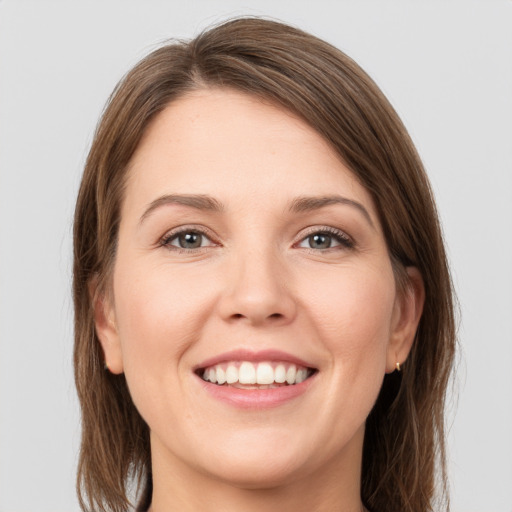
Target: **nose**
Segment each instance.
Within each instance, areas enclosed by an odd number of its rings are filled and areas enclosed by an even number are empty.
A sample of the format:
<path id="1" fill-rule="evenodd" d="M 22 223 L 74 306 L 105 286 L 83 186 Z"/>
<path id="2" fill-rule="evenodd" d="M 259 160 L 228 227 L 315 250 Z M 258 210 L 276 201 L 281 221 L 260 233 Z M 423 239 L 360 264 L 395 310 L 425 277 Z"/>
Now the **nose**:
<path id="1" fill-rule="evenodd" d="M 273 325 L 284 325 L 290 323 L 296 317 L 297 305 L 291 287 L 290 279 L 284 263 L 271 254 L 265 254 L 261 251 L 254 252 L 248 251 L 243 254 L 238 254 L 235 261 L 231 261 L 226 276 L 226 284 L 218 303 L 219 312 L 224 320 L 230 322 L 244 322 L 252 326 Z"/>

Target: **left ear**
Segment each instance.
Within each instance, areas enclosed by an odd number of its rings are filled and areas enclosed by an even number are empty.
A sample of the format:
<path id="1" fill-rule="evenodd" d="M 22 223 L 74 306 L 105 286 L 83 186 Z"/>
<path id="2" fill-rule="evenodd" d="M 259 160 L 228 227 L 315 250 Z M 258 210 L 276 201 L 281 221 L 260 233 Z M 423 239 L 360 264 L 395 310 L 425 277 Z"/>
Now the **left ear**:
<path id="1" fill-rule="evenodd" d="M 409 282 L 405 290 L 397 295 L 394 306 L 390 338 L 387 353 L 386 374 L 395 371 L 397 362 L 401 365 L 405 362 L 412 346 L 423 310 L 425 295 L 424 283 L 421 275 L 419 271 L 416 267 L 406 267 Z"/>

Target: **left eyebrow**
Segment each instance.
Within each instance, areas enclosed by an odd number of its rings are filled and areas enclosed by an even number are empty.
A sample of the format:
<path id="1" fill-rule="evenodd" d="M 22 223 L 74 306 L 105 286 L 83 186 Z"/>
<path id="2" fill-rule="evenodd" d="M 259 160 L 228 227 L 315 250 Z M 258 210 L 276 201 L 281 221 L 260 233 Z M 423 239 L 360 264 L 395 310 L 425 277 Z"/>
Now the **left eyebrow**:
<path id="1" fill-rule="evenodd" d="M 293 200 L 289 209 L 291 212 L 298 213 L 320 209 L 330 205 L 339 204 L 351 206 L 361 213 L 373 229 L 376 229 L 368 211 L 361 203 L 345 197 L 337 195 L 330 195 L 328 196 L 309 196 L 299 197 Z"/>
<path id="2" fill-rule="evenodd" d="M 196 209 L 217 212 L 221 212 L 225 209 L 223 205 L 213 197 L 206 195 L 184 194 L 168 194 L 160 197 L 151 202 L 139 220 L 139 224 L 141 224 L 157 209 L 165 205 L 173 204 L 184 205 Z"/>

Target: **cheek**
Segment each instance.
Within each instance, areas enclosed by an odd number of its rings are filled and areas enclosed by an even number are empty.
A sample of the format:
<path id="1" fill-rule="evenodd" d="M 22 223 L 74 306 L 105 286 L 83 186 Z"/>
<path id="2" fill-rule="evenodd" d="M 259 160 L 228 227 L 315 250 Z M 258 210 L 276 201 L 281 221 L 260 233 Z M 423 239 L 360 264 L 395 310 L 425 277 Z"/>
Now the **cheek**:
<path id="1" fill-rule="evenodd" d="M 118 261 L 114 278 L 115 307 L 125 375 L 131 395 L 135 405 L 146 422 L 154 427 L 165 429 L 172 425 L 179 425 L 180 414 L 162 414 L 162 411 L 174 411 L 183 409 L 184 384 L 187 380 L 180 377 L 188 366 L 181 364 L 187 351 L 197 340 L 208 316 L 211 303 L 211 288 L 205 286 L 204 279 L 199 275 L 176 271 L 168 266 L 139 264 L 133 259 L 129 262 Z"/>
<path id="2" fill-rule="evenodd" d="M 324 341 L 332 354 L 339 357 L 338 363 L 356 370 L 360 367 L 366 367 L 371 363 L 384 368 L 386 349 L 390 336 L 391 322 L 395 297 L 395 284 L 392 270 L 385 266 L 361 271 L 357 269 L 346 269 L 337 276 L 325 279 L 322 293 L 316 292 L 312 297 L 312 305 L 311 318 Z"/>
<path id="3" fill-rule="evenodd" d="M 160 265 L 153 266 L 145 264 L 138 267 L 135 261 L 125 266 L 121 260 L 117 267 L 114 279 L 116 306 L 116 315 L 126 373 L 128 378 L 144 365 L 153 369 L 161 367 L 177 366 L 181 356 L 196 339 L 208 313 L 208 306 L 211 302 L 209 288 L 204 286 L 204 281 L 201 276 L 183 272 L 177 272 L 173 269 Z"/>

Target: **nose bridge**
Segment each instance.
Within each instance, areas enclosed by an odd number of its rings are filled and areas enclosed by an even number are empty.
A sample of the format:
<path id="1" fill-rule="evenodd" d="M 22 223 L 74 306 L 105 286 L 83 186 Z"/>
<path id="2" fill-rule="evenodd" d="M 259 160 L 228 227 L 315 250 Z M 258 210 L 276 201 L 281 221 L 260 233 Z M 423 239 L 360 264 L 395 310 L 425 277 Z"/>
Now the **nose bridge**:
<path id="1" fill-rule="evenodd" d="M 286 279 L 288 273 L 285 262 L 276 251 L 275 245 L 268 243 L 255 243 L 254 241 L 234 251 L 229 260 L 229 267 L 227 271 L 227 284 L 222 299 L 222 314 L 227 319 L 242 319 L 254 325 L 267 322 L 276 323 L 285 323 L 291 320 L 295 314 L 295 302 Z"/>

